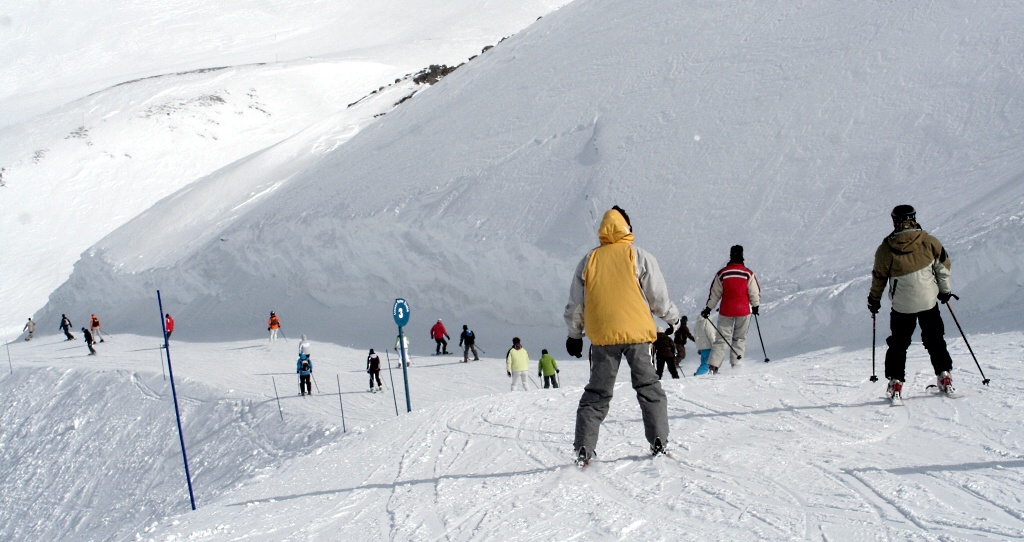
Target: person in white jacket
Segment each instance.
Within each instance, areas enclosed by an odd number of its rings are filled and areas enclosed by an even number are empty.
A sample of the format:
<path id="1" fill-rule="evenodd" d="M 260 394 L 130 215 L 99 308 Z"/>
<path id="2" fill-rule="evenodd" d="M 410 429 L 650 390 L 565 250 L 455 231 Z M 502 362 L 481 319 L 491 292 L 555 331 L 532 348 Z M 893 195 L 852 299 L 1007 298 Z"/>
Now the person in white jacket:
<path id="1" fill-rule="evenodd" d="M 706 318 L 699 318 L 695 327 L 695 340 L 698 353 L 700 357 L 700 365 L 694 375 L 696 376 L 706 374 L 710 371 L 708 362 L 712 346 L 717 337 L 712 322 Z"/>
<path id="2" fill-rule="evenodd" d="M 409 352 L 409 341 L 407 336 L 403 331 L 400 335 L 396 336 L 396 340 L 394 350 L 399 353 L 398 367 L 402 367 L 402 352 L 404 351 L 405 358 L 407 361 L 406 366 L 412 365 L 411 364 Z"/>

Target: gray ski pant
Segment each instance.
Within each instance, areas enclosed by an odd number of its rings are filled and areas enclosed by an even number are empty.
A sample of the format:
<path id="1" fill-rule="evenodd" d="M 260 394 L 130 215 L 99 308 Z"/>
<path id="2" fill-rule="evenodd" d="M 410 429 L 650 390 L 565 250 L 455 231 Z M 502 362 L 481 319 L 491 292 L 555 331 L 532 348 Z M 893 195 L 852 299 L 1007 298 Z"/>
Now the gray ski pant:
<path id="1" fill-rule="evenodd" d="M 719 316 L 717 325 L 719 333 L 712 346 L 712 350 L 708 361 L 709 365 L 720 368 L 727 353 L 730 357 L 730 364 L 734 366 L 741 362 L 736 353 L 741 357 L 744 353 L 749 329 L 750 315 L 739 317 L 731 317 Z M 732 348 L 728 347 L 731 342 Z"/>
<path id="2" fill-rule="evenodd" d="M 600 426 L 607 415 L 621 359 L 624 355 L 631 369 L 631 382 L 641 409 L 646 440 L 651 443 L 660 436 L 662 443 L 667 444 L 668 433 L 667 398 L 654 367 L 651 343 L 602 346 L 590 346 L 590 379 L 579 402 L 575 432 L 574 451 L 584 446 L 591 455 L 597 446 Z"/>

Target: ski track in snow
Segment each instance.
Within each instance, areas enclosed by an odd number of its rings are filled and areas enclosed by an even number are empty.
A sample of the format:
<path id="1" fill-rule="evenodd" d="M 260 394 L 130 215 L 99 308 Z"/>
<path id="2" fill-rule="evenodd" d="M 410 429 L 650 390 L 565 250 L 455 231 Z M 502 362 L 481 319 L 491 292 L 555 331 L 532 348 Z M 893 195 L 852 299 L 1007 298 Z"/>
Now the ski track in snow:
<path id="1" fill-rule="evenodd" d="M 1014 414 L 1022 405 L 1021 334 L 977 336 L 974 346 L 993 385 L 984 388 L 961 341 L 951 341 L 958 397 L 948 398 L 924 389 L 934 378 L 921 344 L 911 345 L 905 407 L 889 408 L 882 383 L 867 382 L 870 352 L 830 350 L 725 370 L 717 376 L 663 380 L 669 399 L 671 457 L 650 458 L 627 371 L 621 371 L 593 464 L 582 471 L 570 463 L 578 385 L 558 389 L 509 392 L 503 361 L 490 358 L 468 364 L 418 357 L 409 369 L 413 412 L 406 414 L 401 379 L 396 382 L 400 416 L 391 395 L 366 393 L 365 352 L 314 342 L 314 366 L 324 388 L 309 398 L 293 394 L 294 342 L 171 343 L 199 510 L 188 512 L 168 385 L 160 375 L 152 339 L 121 335 L 100 345 L 100 356 L 84 357 L 85 346 L 48 337 L 10 345 L 14 372 L 0 376 L 0 389 L 11 406 L 2 411 L 0 515 L 19 519 L 0 528 L 0 537 L 21 541 L 43 536 L 154 540 L 612 540 L 717 539 L 744 540 L 986 540 L 1024 537 L 1024 433 Z M 571 360 L 560 363 L 562 381 L 585 382 L 587 362 Z M 341 378 L 348 433 L 342 433 L 340 423 L 334 373 Z M 281 421 L 269 378 L 276 378 L 285 422 Z M 691 375 L 695 361 L 686 360 L 682 372 Z M 82 437 L 85 448 L 62 445 Z M 38 514 L 49 509 L 59 525 Z"/>

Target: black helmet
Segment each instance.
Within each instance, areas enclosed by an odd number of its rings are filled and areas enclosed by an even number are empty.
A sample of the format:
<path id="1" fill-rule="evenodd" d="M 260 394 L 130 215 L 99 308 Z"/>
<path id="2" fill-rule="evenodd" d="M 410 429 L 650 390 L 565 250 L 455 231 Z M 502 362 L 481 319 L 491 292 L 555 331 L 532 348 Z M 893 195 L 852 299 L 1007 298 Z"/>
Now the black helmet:
<path id="1" fill-rule="evenodd" d="M 906 221 L 912 221 L 916 222 L 916 210 L 910 205 L 903 204 L 895 207 L 892 211 L 891 216 L 894 227 L 898 227 L 902 223 Z"/>
<path id="2" fill-rule="evenodd" d="M 730 254 L 729 258 L 730 263 L 743 263 L 744 259 L 743 250 L 743 245 L 735 245 L 730 248 Z"/>

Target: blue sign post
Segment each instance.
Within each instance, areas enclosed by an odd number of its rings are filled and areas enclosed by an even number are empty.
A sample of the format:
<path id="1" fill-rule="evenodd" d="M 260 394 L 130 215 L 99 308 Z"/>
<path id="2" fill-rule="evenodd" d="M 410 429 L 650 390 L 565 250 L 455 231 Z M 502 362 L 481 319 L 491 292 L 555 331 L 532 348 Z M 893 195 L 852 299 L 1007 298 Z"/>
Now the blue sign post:
<path id="1" fill-rule="evenodd" d="M 409 383 L 407 371 L 408 359 L 406 349 L 406 341 L 402 328 L 408 324 L 410 316 L 410 310 L 406 301 L 402 298 L 396 298 L 393 310 L 393 318 L 398 327 L 398 346 L 400 350 L 400 360 L 402 365 L 407 407 L 407 412 L 411 412 L 411 403 L 409 389 Z"/>

